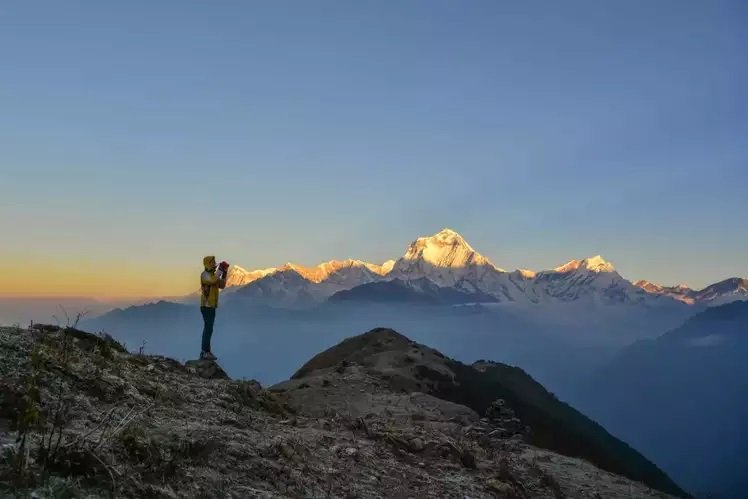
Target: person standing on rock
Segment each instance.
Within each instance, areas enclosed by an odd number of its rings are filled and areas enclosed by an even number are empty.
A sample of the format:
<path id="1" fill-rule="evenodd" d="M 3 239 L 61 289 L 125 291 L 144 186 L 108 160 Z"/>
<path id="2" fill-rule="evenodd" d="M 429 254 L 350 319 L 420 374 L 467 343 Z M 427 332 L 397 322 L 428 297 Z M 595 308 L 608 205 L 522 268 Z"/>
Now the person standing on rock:
<path id="1" fill-rule="evenodd" d="M 201 301 L 200 308 L 204 323 L 200 359 L 215 360 L 216 356 L 211 351 L 211 340 L 213 332 L 216 312 L 218 306 L 219 290 L 225 288 L 229 264 L 225 262 L 221 262 L 220 266 L 216 264 L 216 260 L 214 256 L 207 256 L 203 258 L 204 270 L 201 274 Z"/>

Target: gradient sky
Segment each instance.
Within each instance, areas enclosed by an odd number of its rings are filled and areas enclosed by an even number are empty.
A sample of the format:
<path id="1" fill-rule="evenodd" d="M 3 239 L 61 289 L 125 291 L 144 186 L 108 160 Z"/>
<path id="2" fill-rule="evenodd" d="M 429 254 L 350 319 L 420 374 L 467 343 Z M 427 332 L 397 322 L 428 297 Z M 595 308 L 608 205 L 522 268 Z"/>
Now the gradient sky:
<path id="1" fill-rule="evenodd" d="M 628 278 L 702 286 L 726 277 L 748 274 L 748 2 L 643 0 L 622 2 L 286 1 L 8 1 L 0 4 L 0 295 L 90 295 L 100 297 L 180 294 L 194 289 L 203 254 L 212 253 L 246 267 L 265 267 L 291 261 L 311 265 L 327 259 L 353 257 L 377 262 L 400 256 L 413 238 L 450 226 L 502 268 L 546 268 L 600 252 Z"/>

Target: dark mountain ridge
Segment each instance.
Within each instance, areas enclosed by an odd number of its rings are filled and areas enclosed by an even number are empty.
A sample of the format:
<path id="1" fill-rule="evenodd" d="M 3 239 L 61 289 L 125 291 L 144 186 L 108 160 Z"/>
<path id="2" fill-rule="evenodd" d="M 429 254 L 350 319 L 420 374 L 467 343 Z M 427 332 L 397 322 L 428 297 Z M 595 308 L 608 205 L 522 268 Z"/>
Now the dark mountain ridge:
<path id="1" fill-rule="evenodd" d="M 425 277 L 409 281 L 397 279 L 367 283 L 348 290 L 339 291 L 329 298 L 329 302 L 354 302 L 401 303 L 453 305 L 472 303 L 490 303 L 499 301 L 494 297 L 478 290 L 467 291 L 453 287 L 441 287 Z"/>

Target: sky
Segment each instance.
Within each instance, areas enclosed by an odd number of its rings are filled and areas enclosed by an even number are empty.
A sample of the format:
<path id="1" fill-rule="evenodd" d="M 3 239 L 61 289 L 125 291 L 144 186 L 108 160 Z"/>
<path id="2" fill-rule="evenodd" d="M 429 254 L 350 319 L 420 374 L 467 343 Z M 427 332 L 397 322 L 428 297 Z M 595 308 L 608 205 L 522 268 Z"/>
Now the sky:
<path id="1" fill-rule="evenodd" d="M 411 1 L 59 1 L 11 0 L 0 4 L 0 296 L 91 296 L 99 298 L 176 295 L 194 290 L 205 253 L 251 269 L 293 262 L 307 265 L 350 257 L 379 262 L 402 255 L 412 240 L 450 226 L 502 268 L 546 269 L 573 259 L 602 253 L 627 278 L 703 286 L 729 276 L 748 276 L 748 3 L 740 1 L 635 0 L 626 2 L 572 1 L 495 2 Z"/>

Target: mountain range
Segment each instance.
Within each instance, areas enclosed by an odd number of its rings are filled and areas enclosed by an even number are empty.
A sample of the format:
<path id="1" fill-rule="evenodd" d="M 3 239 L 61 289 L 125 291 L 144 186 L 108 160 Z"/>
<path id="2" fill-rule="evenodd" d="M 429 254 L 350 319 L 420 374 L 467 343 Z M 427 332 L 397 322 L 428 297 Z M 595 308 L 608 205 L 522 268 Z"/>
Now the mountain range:
<path id="1" fill-rule="evenodd" d="M 726 304 L 733 301 L 746 299 L 748 296 L 748 279 L 743 278 L 733 277 L 721 281 L 708 286 L 701 290 L 694 290 L 683 284 L 672 286 L 663 286 L 655 284 L 645 280 L 638 281 L 634 284 L 651 294 L 667 296 L 690 305 L 702 303 L 711 306 Z"/>
<path id="2" fill-rule="evenodd" d="M 302 308 L 321 303 L 331 298 L 335 301 L 393 301 L 397 295 L 411 302 L 444 302 L 447 293 L 451 297 L 445 301 L 531 305 L 574 302 L 593 304 L 611 304 L 624 303 L 650 305 L 680 304 L 710 306 L 748 298 L 748 280 L 736 277 L 719 282 L 698 291 L 683 285 L 663 286 L 643 280 L 633 283 L 620 275 L 612 264 L 598 255 L 566 263 L 550 270 L 537 271 L 525 270 L 506 271 L 478 252 L 458 233 L 450 229 L 444 229 L 432 236 L 420 237 L 411 243 L 402 257 L 379 265 L 357 260 L 332 260 L 311 268 L 289 263 L 280 267 L 255 270 L 247 270 L 239 266 L 231 266 L 228 277 L 228 299 L 254 305 L 266 305 L 285 308 Z M 444 293 L 436 288 L 449 288 L 450 292 Z"/>

